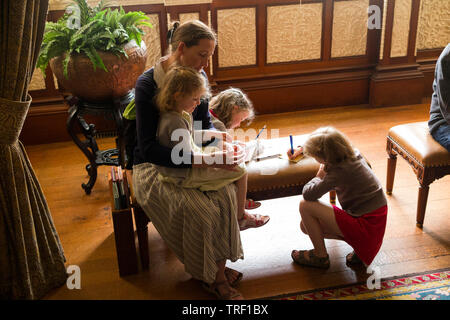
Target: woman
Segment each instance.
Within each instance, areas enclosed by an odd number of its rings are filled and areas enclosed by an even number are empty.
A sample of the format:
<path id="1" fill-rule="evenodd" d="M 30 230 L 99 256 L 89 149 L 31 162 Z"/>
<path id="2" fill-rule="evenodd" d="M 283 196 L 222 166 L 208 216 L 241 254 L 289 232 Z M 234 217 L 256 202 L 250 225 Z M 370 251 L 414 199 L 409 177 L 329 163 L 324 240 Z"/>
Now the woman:
<path id="1" fill-rule="evenodd" d="M 450 42 L 443 51 L 437 61 L 435 69 L 435 75 L 433 83 L 433 93 L 430 108 L 430 117 L 428 123 L 430 133 L 435 140 L 450 152 Z"/>
<path id="2" fill-rule="evenodd" d="M 222 299 L 243 299 L 242 295 L 233 287 L 242 277 L 241 273 L 225 267 L 227 259 L 234 261 L 244 258 L 236 215 L 237 210 L 236 191 L 234 184 L 228 185 L 217 191 L 203 192 L 196 189 L 183 189 L 175 185 L 161 182 L 153 165 L 175 168 L 188 168 L 198 166 L 208 166 L 207 161 L 197 154 L 190 154 L 186 157 L 192 160 L 177 164 L 172 161 L 172 149 L 163 146 L 158 142 L 156 134 L 159 118 L 159 114 L 154 98 L 169 68 L 175 64 L 194 68 L 207 77 L 202 69 L 208 67 L 208 61 L 214 52 L 216 44 L 216 36 L 211 29 L 199 21 L 190 21 L 180 25 L 176 22 L 167 35 L 172 50 L 169 55 L 163 58 L 153 67 L 140 76 L 136 84 L 135 93 L 137 140 L 133 170 L 133 183 L 137 200 L 151 220 L 161 236 L 185 266 L 185 270 L 195 278 L 202 281 L 205 289 L 215 294 Z M 241 148 L 234 148 L 235 152 L 217 151 L 222 163 L 214 163 L 209 165 L 231 170 L 242 160 L 243 152 Z M 204 130 L 213 128 L 208 110 L 208 102 L 203 100 L 192 114 L 195 121 L 200 121 Z M 228 134 L 212 130 L 208 130 L 204 136 L 224 140 L 230 140 Z M 225 162 L 231 158 L 232 162 Z"/>

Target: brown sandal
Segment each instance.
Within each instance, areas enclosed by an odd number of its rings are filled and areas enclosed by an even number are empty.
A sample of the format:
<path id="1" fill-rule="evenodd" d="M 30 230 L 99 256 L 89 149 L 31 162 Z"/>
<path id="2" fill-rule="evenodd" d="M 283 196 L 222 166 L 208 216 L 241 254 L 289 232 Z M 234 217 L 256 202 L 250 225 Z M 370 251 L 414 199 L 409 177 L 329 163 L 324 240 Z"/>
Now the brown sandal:
<path id="1" fill-rule="evenodd" d="M 208 284 L 204 282 L 202 284 L 203 288 L 210 293 L 214 294 L 220 300 L 243 300 L 244 298 L 240 292 L 230 286 L 229 285 L 228 281 L 224 281 L 220 282 L 215 282 L 211 284 Z M 222 286 L 227 286 L 229 290 L 225 293 L 222 293 L 218 288 Z"/>
<path id="2" fill-rule="evenodd" d="M 243 273 L 239 272 L 239 271 L 226 267 L 225 266 L 224 274 L 225 272 L 225 277 L 226 277 L 231 287 L 236 287 L 243 277 Z M 233 280 L 231 280 L 234 275 L 235 279 Z"/>
<path id="3" fill-rule="evenodd" d="M 294 250 L 291 252 L 291 256 L 294 261 L 295 262 L 300 265 L 314 267 L 324 269 L 328 269 L 330 266 L 329 256 L 323 257 L 318 257 L 314 255 L 313 250 L 308 250 L 309 259 L 306 259 L 304 255 L 305 251 L 306 250 L 296 251 L 298 250 Z M 294 252 L 298 252 L 298 256 L 296 257 L 294 256 Z"/>
<path id="4" fill-rule="evenodd" d="M 356 251 L 350 252 L 352 253 L 347 254 L 346 259 L 346 264 L 349 266 L 363 265 L 364 264 L 362 260 L 359 258 L 355 252 Z"/>

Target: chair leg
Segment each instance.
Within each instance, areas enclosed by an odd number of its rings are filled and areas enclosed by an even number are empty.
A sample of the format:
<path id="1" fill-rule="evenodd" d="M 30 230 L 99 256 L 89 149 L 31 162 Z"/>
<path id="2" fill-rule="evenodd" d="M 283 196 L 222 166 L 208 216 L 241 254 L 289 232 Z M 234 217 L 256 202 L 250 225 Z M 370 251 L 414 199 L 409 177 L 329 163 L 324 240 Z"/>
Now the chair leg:
<path id="1" fill-rule="evenodd" d="M 390 195 L 392 194 L 394 181 L 396 166 L 397 160 L 397 156 L 395 155 L 389 155 L 387 165 L 387 173 L 386 188 L 386 192 L 389 196 Z"/>
<path id="2" fill-rule="evenodd" d="M 148 218 L 141 208 L 134 208 L 134 213 L 137 235 L 138 235 L 139 251 L 141 260 L 141 264 L 143 269 L 148 269 L 149 265 L 148 232 L 148 226 L 149 220 Z"/>
<path id="3" fill-rule="evenodd" d="M 423 226 L 424 218 L 426 209 L 427 201 L 429 191 L 429 187 L 428 185 L 422 186 L 422 184 L 419 188 L 418 198 L 417 211 L 417 218 L 416 216 L 417 227 L 422 228 Z"/>

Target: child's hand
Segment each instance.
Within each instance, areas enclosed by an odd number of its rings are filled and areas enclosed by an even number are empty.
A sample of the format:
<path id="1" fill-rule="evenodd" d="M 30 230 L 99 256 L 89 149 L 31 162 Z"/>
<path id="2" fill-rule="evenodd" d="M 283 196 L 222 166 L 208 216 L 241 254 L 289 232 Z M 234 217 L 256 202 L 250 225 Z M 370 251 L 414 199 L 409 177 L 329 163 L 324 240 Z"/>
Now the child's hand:
<path id="1" fill-rule="evenodd" d="M 240 144 L 233 144 L 234 148 L 234 157 L 238 164 L 243 163 L 245 159 L 245 145 L 243 146 Z"/>
<path id="2" fill-rule="evenodd" d="M 234 140 L 232 143 L 235 145 L 237 145 L 244 149 L 245 149 L 246 145 L 244 142 L 238 140 Z"/>
<path id="3" fill-rule="evenodd" d="M 222 139 L 224 142 L 231 143 L 233 142 L 233 138 L 229 133 L 225 132 L 221 132 L 222 134 Z"/>
<path id="4" fill-rule="evenodd" d="M 232 158 L 233 163 L 235 163 L 239 164 L 244 161 L 245 155 L 245 151 L 243 147 L 241 145 L 237 144 L 224 142 L 224 152 L 226 152 L 228 157 Z"/>
<path id="5" fill-rule="evenodd" d="M 290 147 L 287 152 L 287 157 L 288 155 L 289 160 L 292 160 L 298 157 L 299 155 L 303 154 L 303 149 L 300 145 L 297 149 L 294 149 L 294 153 L 292 154 Z"/>

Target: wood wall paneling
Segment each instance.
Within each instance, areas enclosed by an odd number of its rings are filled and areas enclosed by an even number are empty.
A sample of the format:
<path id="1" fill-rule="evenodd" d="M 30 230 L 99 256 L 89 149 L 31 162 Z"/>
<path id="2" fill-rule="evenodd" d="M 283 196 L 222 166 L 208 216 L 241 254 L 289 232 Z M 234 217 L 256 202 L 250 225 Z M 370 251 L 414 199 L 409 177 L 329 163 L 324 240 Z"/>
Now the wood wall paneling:
<path id="1" fill-rule="evenodd" d="M 261 12 L 268 17 L 259 19 L 262 25 L 266 21 L 266 26 L 261 26 L 266 33 L 262 32 L 262 39 L 261 43 L 265 43 L 265 50 L 258 50 L 261 54 L 261 66 L 279 63 L 299 62 L 307 60 L 316 60 L 320 61 L 322 54 L 322 41 L 323 3 L 302 3 L 301 5 L 297 4 L 281 5 L 267 5 Z"/>
<path id="2" fill-rule="evenodd" d="M 419 25 L 417 39 L 417 51 L 426 50 L 445 47 L 450 41 L 450 30 L 449 26 L 450 8 L 450 1 L 444 0 L 422 0 L 420 2 Z"/>
<path id="3" fill-rule="evenodd" d="M 383 57 L 380 61 L 371 77 L 369 102 L 371 106 L 383 106 L 421 103 L 423 97 L 425 92 L 430 93 L 424 90 L 427 84 L 425 81 L 429 81 L 429 77 L 425 78 L 420 64 L 416 62 L 415 49 L 420 4 L 420 0 L 408 0 L 396 2 L 392 0 L 387 0 L 386 21 L 384 35 L 384 40 Z M 405 18 L 408 22 L 407 30 L 405 24 L 398 21 Z M 395 31 L 397 36 L 392 36 Z M 394 23 L 397 18 L 397 25 Z M 400 11 L 397 15 L 396 10 Z M 405 15 L 408 15 L 407 20 Z"/>
<path id="4" fill-rule="evenodd" d="M 299 1 L 259 1 L 257 8 L 258 25 L 264 25 L 264 28 L 258 28 L 258 50 L 260 59 L 257 66 L 234 68 L 221 68 L 215 63 L 215 75 L 214 80 L 217 84 L 217 91 L 230 86 L 239 86 L 247 92 L 250 98 L 254 100 L 254 104 L 258 112 L 263 113 L 286 111 L 302 108 L 342 105 L 350 103 L 367 103 L 370 72 L 365 72 L 365 80 L 361 79 L 361 73 L 352 73 L 356 69 L 370 70 L 374 68 L 378 54 L 380 33 L 378 30 L 368 32 L 365 54 L 351 57 L 347 56 L 331 59 L 332 39 L 332 25 L 334 1 L 330 0 L 323 1 L 302 1 L 302 6 L 315 3 L 322 5 L 322 20 L 321 49 L 320 58 L 300 61 L 289 61 L 277 63 L 261 63 L 262 58 L 266 59 L 267 44 L 269 40 L 266 31 L 268 27 L 267 18 L 268 7 L 295 5 L 300 6 Z M 221 3 L 213 3 L 214 12 L 220 9 L 233 7 L 233 1 L 225 2 L 217 1 Z M 322 96 L 307 97 L 305 93 L 323 89 L 327 85 L 327 97 Z M 353 77 L 355 85 L 365 81 L 365 85 L 357 87 L 364 89 L 355 95 L 355 88 L 349 78 Z M 278 106 L 273 104 L 274 96 L 286 102 Z M 254 1 L 240 1 L 241 7 L 257 3 Z M 338 81 L 350 86 L 347 90 L 343 90 Z M 381 4 L 381 1 L 371 1 L 370 4 Z M 267 92 L 267 97 L 263 96 L 262 92 Z M 213 14 L 213 26 L 216 18 Z M 288 93 L 289 97 L 280 97 Z M 286 33 L 292 32 L 291 28 Z"/>
<path id="5" fill-rule="evenodd" d="M 374 106 L 404 104 L 420 102 L 424 95 L 430 96 L 436 58 L 442 50 L 442 42 L 438 37 L 450 37 L 450 33 L 442 32 L 430 41 L 425 41 L 430 27 L 434 17 L 440 17 L 450 12 L 450 5 L 434 0 L 432 5 L 421 0 L 410 0 L 409 30 L 404 26 L 402 30 L 407 33 L 406 56 L 391 56 L 393 41 L 397 41 L 393 34 L 396 4 L 394 0 L 368 0 L 370 5 L 377 5 L 381 9 L 382 29 L 367 29 L 366 35 L 358 34 L 359 39 L 366 38 L 366 48 L 355 54 L 350 50 L 333 56 L 333 32 L 351 32 L 338 35 L 351 43 L 352 31 L 339 21 L 333 21 L 345 16 L 350 17 L 355 12 L 361 21 L 357 29 L 361 31 L 364 0 L 301 0 L 271 0 L 215 0 L 211 2 L 181 5 L 147 4 L 123 5 L 125 10 L 139 10 L 158 18 L 159 36 L 161 56 L 167 51 L 166 35 L 169 21 L 185 19 L 194 15 L 217 31 L 226 33 L 226 23 L 218 26 L 218 13 L 227 10 L 252 9 L 254 13 L 251 19 L 253 26 L 245 19 L 240 20 L 250 31 L 245 29 L 235 33 L 236 43 L 227 44 L 227 52 L 220 52 L 220 42 L 212 60 L 212 66 L 206 70 L 214 92 L 232 86 L 240 87 L 248 94 L 260 114 L 320 107 L 369 103 Z M 30 91 L 33 101 L 21 137 L 23 143 L 44 143 L 69 139 L 65 129 L 67 110 L 58 87 L 52 82 L 53 76 L 49 67 L 44 89 Z M 307 9 L 321 6 L 318 37 L 320 42 L 320 53 L 308 54 L 309 48 L 296 44 L 267 48 L 277 40 L 282 43 L 301 42 L 298 24 L 315 22 L 317 11 L 312 19 L 303 17 L 303 22 L 293 21 L 281 21 L 274 31 L 276 20 L 269 23 L 270 19 L 284 19 L 277 14 L 290 7 L 299 9 L 301 14 L 309 13 Z M 251 63 L 243 64 L 235 63 L 236 59 L 228 65 L 220 64 L 221 55 L 233 55 L 238 46 L 251 33 L 254 48 L 242 50 L 254 56 Z M 48 12 L 48 21 L 55 21 L 63 14 L 63 10 L 54 10 Z M 343 8 L 347 11 L 344 15 L 335 13 Z M 340 45 L 334 37 L 335 50 Z M 439 6 L 439 11 L 430 10 L 434 6 Z M 289 12 L 288 17 L 295 16 L 295 12 Z M 352 4 L 359 4 L 358 11 Z M 305 50 L 298 53 L 291 50 Z M 106 129 L 110 125 L 103 123 Z"/>
<path id="6" fill-rule="evenodd" d="M 367 54 L 367 45 L 368 27 L 367 29 L 368 15 L 367 11 L 369 4 L 369 0 L 356 0 L 352 1 L 342 1 L 334 3 L 333 16 L 333 25 L 331 55 L 333 58 L 353 56 L 362 56 Z"/>
<path id="7" fill-rule="evenodd" d="M 394 3 L 394 18 L 392 30 L 391 50 L 390 55 L 392 57 L 403 57 L 408 56 L 408 34 L 410 30 L 412 0 L 396 0 Z"/>

